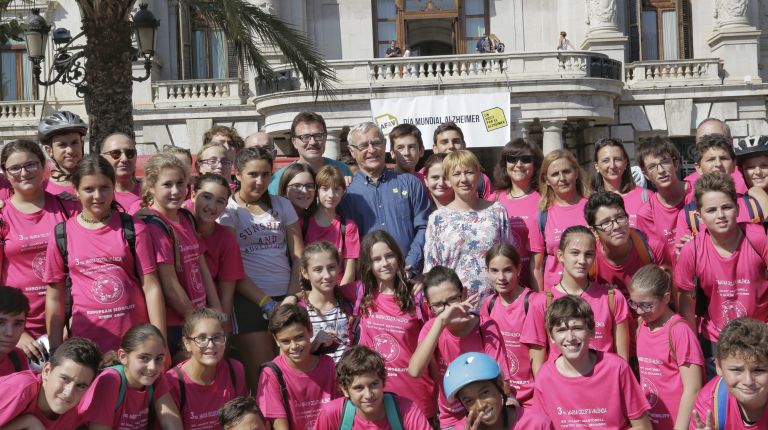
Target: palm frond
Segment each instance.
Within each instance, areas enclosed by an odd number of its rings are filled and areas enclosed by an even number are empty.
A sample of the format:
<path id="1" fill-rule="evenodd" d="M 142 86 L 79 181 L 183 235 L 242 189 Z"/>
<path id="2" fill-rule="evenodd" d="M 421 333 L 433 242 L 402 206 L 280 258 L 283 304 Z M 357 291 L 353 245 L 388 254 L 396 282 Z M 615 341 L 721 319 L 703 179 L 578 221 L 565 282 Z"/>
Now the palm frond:
<path id="1" fill-rule="evenodd" d="M 226 38 L 233 48 L 236 55 L 252 68 L 267 82 L 273 82 L 275 73 L 261 52 L 257 44 L 259 40 L 281 50 L 288 61 L 298 72 L 306 85 L 314 90 L 316 96 L 321 94 L 333 98 L 334 86 L 338 81 L 333 71 L 306 35 L 291 26 L 280 19 L 263 11 L 259 7 L 244 0 L 181 0 L 181 3 L 187 5 L 207 22 L 222 30 Z"/>

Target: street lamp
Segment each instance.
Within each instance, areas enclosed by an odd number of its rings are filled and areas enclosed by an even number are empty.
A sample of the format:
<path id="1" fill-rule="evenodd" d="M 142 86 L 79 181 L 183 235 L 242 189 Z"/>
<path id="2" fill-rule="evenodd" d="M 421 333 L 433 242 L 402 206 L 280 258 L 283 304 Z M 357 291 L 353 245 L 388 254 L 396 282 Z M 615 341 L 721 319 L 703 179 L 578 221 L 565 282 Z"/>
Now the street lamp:
<path id="1" fill-rule="evenodd" d="M 73 45 L 74 42 L 85 34 L 83 30 L 73 38 L 66 28 L 58 28 L 53 31 L 53 40 L 56 51 L 53 57 L 53 63 L 48 75 L 53 77 L 46 80 L 41 79 L 42 69 L 42 63 L 45 58 L 45 50 L 51 27 L 40 14 L 40 9 L 32 9 L 32 13 L 26 20 L 27 29 L 24 34 L 27 46 L 27 52 L 33 67 L 33 76 L 39 85 L 48 86 L 58 83 L 69 84 L 75 86 L 77 95 L 83 98 L 88 84 L 84 80 L 85 76 L 84 59 L 84 45 Z M 132 25 L 138 45 L 138 49 L 144 60 L 145 75 L 141 77 L 131 78 L 138 82 L 146 80 L 150 77 L 156 32 L 159 22 L 148 9 L 148 4 L 142 3 L 137 13 L 133 16 Z"/>

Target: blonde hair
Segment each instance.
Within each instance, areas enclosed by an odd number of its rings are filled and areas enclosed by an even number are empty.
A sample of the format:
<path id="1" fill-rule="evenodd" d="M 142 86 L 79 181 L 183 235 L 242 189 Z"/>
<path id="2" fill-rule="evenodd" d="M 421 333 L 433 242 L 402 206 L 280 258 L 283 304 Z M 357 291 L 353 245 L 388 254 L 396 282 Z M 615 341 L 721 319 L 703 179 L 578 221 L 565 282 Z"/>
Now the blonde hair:
<path id="1" fill-rule="evenodd" d="M 557 149 L 545 155 L 540 169 L 538 180 L 541 197 L 539 205 L 541 210 L 546 211 L 551 207 L 555 200 L 555 192 L 548 184 L 546 180 L 549 166 L 556 161 L 562 159 L 566 159 L 572 165 L 573 169 L 577 171 L 578 175 L 575 186 L 578 194 L 582 197 L 589 197 L 591 191 L 588 183 L 586 180 L 586 175 L 575 157 L 570 151 L 563 149 Z"/>
<path id="2" fill-rule="evenodd" d="M 148 160 L 145 166 L 145 174 L 142 183 L 141 195 L 142 201 L 142 206 L 146 207 L 152 204 L 153 198 L 150 191 L 155 185 L 162 170 L 167 168 L 179 170 L 184 176 L 186 181 L 188 177 L 188 172 L 186 166 L 178 158 L 171 154 L 165 153 L 161 153 L 153 156 Z"/>
<path id="3" fill-rule="evenodd" d="M 460 167 L 468 167 L 473 168 L 476 172 L 481 172 L 481 164 L 475 155 L 471 152 L 467 150 L 458 150 L 447 155 L 442 163 L 443 170 L 443 174 L 447 179 L 454 170 Z"/>

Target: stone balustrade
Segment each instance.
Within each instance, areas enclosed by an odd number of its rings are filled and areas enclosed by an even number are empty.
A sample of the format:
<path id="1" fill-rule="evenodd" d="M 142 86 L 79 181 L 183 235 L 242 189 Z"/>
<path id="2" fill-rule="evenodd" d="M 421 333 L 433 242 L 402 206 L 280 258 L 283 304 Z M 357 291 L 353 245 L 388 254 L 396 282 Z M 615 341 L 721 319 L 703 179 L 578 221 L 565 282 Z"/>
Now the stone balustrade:
<path id="1" fill-rule="evenodd" d="M 645 88 L 722 85 L 723 77 L 721 59 L 694 59 L 687 60 L 653 61 L 629 63 L 625 67 L 625 79 L 626 87 L 630 89 Z"/>
<path id="2" fill-rule="evenodd" d="M 245 103 L 248 97 L 248 87 L 246 83 L 238 79 L 209 79 L 205 80 L 161 81 L 152 84 L 152 100 L 156 108 L 200 107 L 241 105 Z"/>
<path id="3" fill-rule="evenodd" d="M 42 107 L 42 101 L 5 101 L 0 103 L 0 123 L 17 126 L 37 125 Z"/>

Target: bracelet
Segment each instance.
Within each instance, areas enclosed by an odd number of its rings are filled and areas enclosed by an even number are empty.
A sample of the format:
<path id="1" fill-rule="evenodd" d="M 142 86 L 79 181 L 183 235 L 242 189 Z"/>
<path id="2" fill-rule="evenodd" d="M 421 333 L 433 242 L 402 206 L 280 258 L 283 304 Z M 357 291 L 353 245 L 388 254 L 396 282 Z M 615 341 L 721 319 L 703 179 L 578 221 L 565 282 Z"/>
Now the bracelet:
<path id="1" fill-rule="evenodd" d="M 266 303 L 271 300 L 271 298 L 270 296 L 265 294 L 259 302 L 258 305 L 263 308 Z"/>

